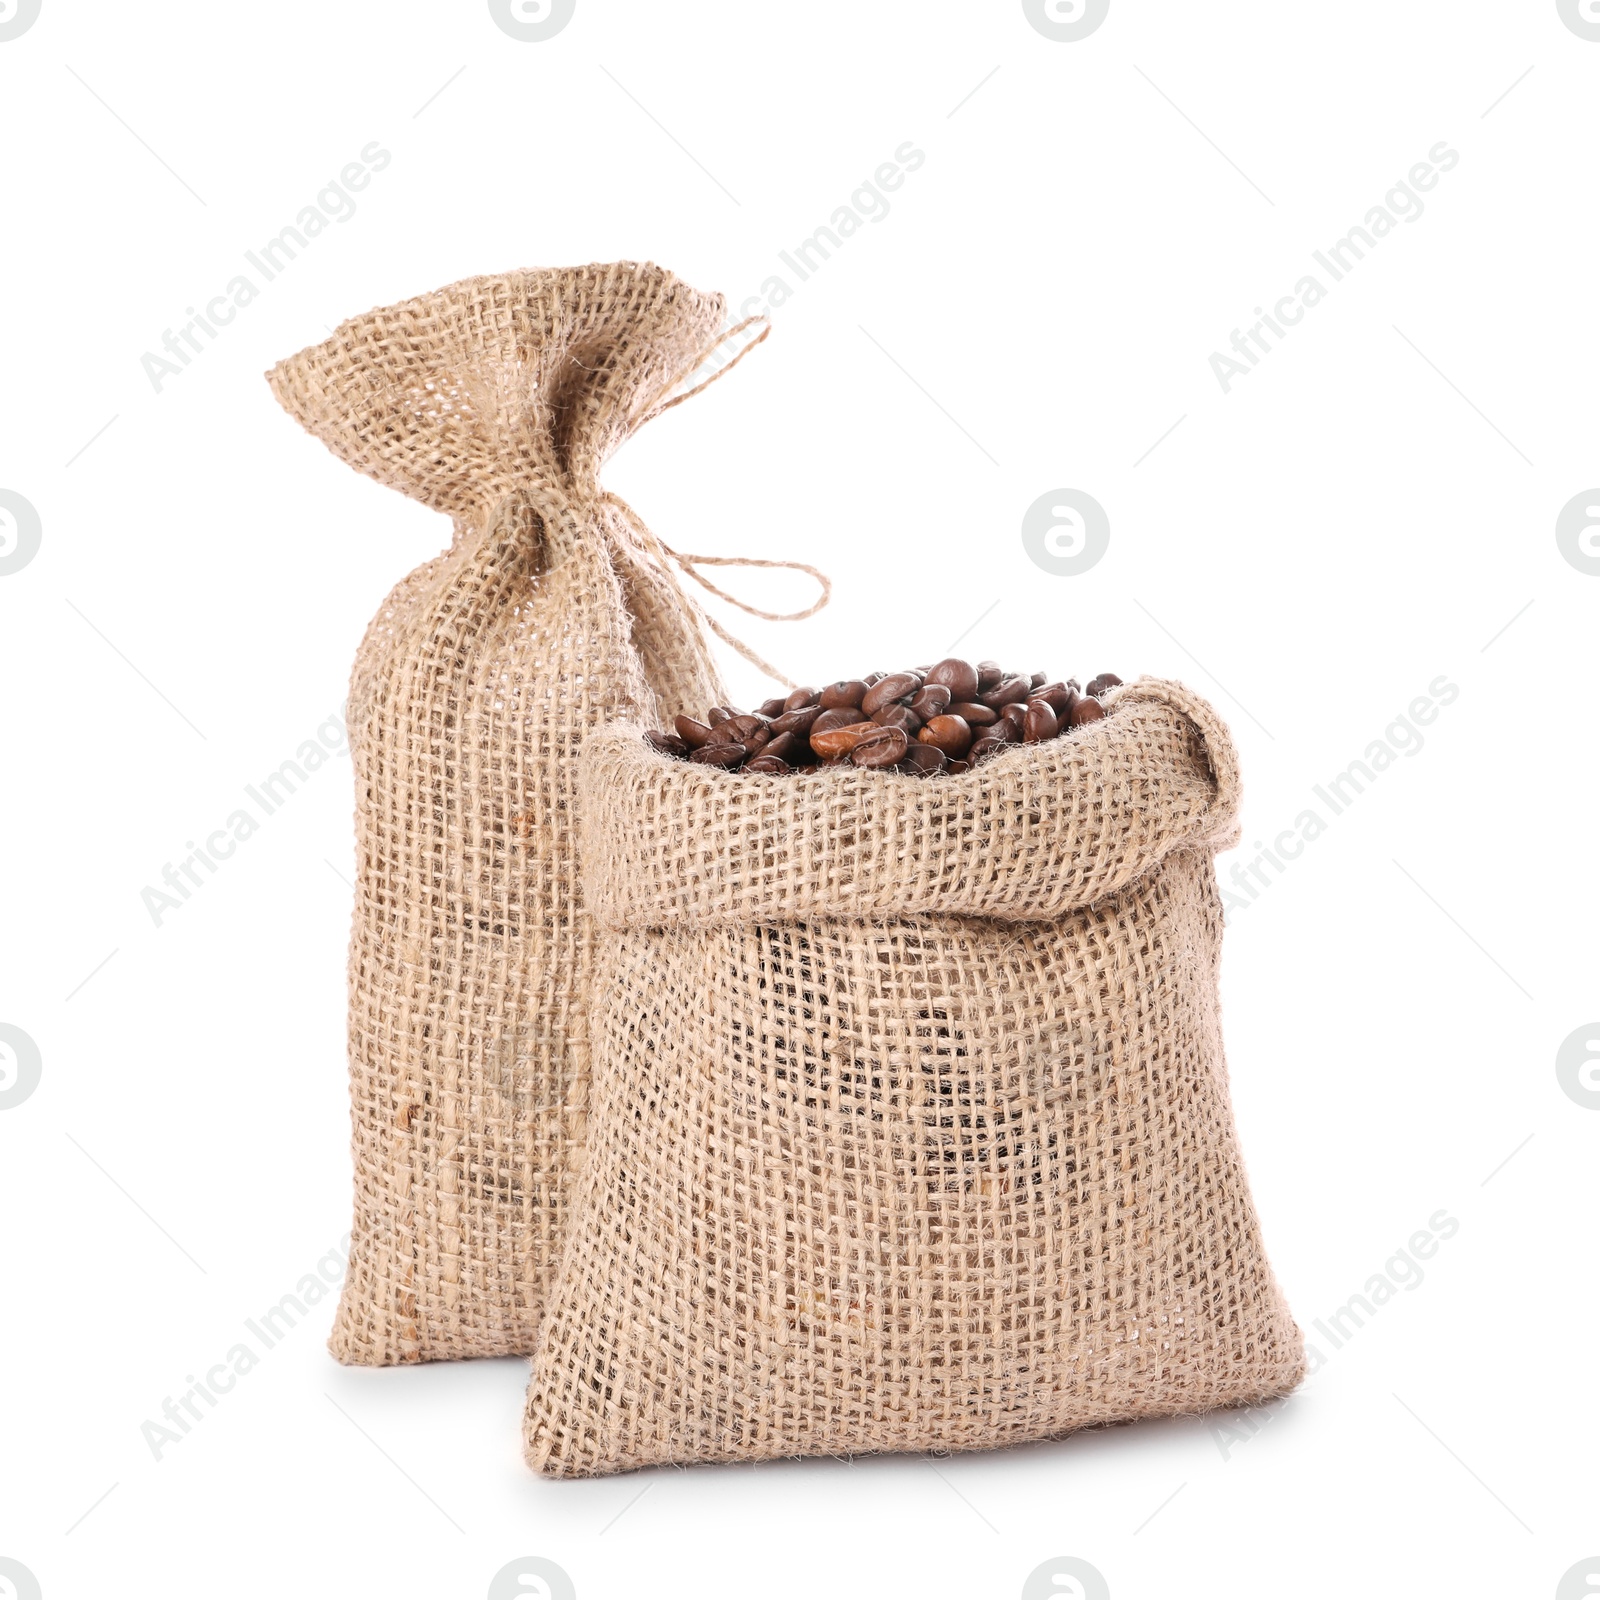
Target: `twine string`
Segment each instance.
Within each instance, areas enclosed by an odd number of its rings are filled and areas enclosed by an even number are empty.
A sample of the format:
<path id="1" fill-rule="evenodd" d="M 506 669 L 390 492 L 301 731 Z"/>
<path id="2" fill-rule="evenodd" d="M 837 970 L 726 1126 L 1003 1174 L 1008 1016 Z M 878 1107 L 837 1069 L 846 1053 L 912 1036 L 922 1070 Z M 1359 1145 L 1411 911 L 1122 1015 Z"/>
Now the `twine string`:
<path id="1" fill-rule="evenodd" d="M 636 538 L 621 541 L 630 556 L 636 561 L 650 552 L 673 563 L 702 589 L 756 618 L 772 621 L 799 621 L 814 615 L 830 602 L 832 585 L 827 575 L 812 565 L 799 561 L 699 555 L 678 552 L 655 533 L 625 500 L 607 489 L 599 497 L 620 514 Z M 643 404 L 632 431 L 698 394 L 722 378 L 771 334 L 770 319 L 757 314 L 728 329 L 697 355 Z M 818 582 L 819 598 L 807 608 L 789 613 L 775 613 L 748 603 L 722 589 L 696 569 L 701 566 L 789 569 L 805 572 Z M 701 602 L 685 595 L 694 611 L 711 631 L 766 676 L 788 688 L 797 687 L 792 680 L 728 630 Z M 731 339 L 759 322 L 762 331 L 744 343 L 733 358 L 696 386 L 670 399 L 663 399 Z"/>
<path id="2" fill-rule="evenodd" d="M 831 600 L 831 580 L 819 569 L 799 561 L 695 555 L 678 552 L 657 535 L 624 499 L 607 490 L 600 497 L 620 514 L 645 548 L 641 549 L 631 540 L 623 540 L 624 546 L 636 560 L 650 550 L 669 561 L 706 590 L 756 618 L 773 621 L 797 621 L 813 616 Z M 800 570 L 816 579 L 822 592 L 811 606 L 792 613 L 773 613 L 746 602 L 720 588 L 698 573 L 694 564 Z M 722 640 L 769 678 L 793 690 L 795 682 L 753 650 L 748 644 L 730 632 L 706 607 L 688 595 L 684 596 L 702 621 Z"/>

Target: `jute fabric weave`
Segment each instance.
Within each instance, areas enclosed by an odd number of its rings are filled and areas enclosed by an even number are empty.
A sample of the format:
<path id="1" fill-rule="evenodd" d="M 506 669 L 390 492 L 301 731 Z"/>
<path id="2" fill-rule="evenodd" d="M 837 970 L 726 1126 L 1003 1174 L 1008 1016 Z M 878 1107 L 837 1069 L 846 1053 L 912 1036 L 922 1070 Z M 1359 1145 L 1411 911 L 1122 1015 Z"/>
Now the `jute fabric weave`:
<path id="1" fill-rule="evenodd" d="M 846 768 L 796 777 L 724 773 L 661 757 L 620 726 L 590 739 L 582 765 L 580 825 L 586 901 L 600 929 L 593 993 L 590 1138 L 535 1354 L 524 1429 L 529 1464 L 553 1476 L 584 1476 L 658 1464 L 894 1450 L 951 1451 L 1005 1445 L 1106 1422 L 1262 1401 L 1292 1388 L 1303 1372 L 1302 1341 L 1268 1267 L 1236 1140 L 1220 1031 L 1217 972 L 1222 926 L 1212 855 L 1236 837 L 1239 786 L 1234 747 L 1211 707 L 1178 684 L 1146 679 L 1111 694 L 1109 717 L 1052 742 L 1009 750 L 967 775 L 926 779 Z"/>
<path id="2" fill-rule="evenodd" d="M 654 265 L 623 264 L 478 277 L 347 322 L 329 340 L 280 364 L 268 377 L 282 405 L 347 464 L 455 520 L 453 545 L 406 577 L 383 602 L 357 653 L 347 705 L 356 792 L 357 882 L 350 960 L 349 1052 L 356 1196 L 350 1266 L 330 1346 L 343 1362 L 372 1365 L 529 1352 L 585 1119 L 586 1079 L 582 1030 L 593 934 L 577 898 L 575 757 L 586 733 L 619 716 L 649 720 L 724 698 L 698 622 L 658 545 L 597 482 L 601 464 L 723 329 L 723 299 L 697 293 Z"/>

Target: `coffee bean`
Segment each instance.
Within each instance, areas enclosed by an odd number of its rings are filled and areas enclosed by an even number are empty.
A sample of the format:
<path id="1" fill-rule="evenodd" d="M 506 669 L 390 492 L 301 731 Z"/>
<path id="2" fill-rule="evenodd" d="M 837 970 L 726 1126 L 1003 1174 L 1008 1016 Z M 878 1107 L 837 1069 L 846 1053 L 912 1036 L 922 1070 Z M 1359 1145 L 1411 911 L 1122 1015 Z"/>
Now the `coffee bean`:
<path id="1" fill-rule="evenodd" d="M 737 714 L 717 724 L 717 731 L 722 738 L 730 742 L 744 742 L 749 735 L 759 732 L 766 733 L 768 726 L 766 719 L 757 715 L 749 714 Z"/>
<path id="2" fill-rule="evenodd" d="M 948 756 L 959 757 L 965 755 L 973 741 L 973 730 L 963 717 L 953 714 L 944 714 L 931 719 L 918 735 L 919 742 L 942 751 Z"/>
<path id="3" fill-rule="evenodd" d="M 808 737 L 813 738 L 820 733 L 830 732 L 840 728 L 856 725 L 865 720 L 857 708 L 833 708 L 821 711 L 811 724 L 808 731 Z"/>
<path id="4" fill-rule="evenodd" d="M 979 690 L 977 669 L 961 658 L 946 658 L 931 668 L 926 675 L 925 681 L 928 686 L 938 685 L 949 687 L 952 701 L 968 701 L 977 699 Z"/>
<path id="5" fill-rule="evenodd" d="M 904 729 L 896 727 L 877 727 L 874 731 L 858 740 L 850 751 L 850 759 L 858 766 L 875 769 L 893 766 L 906 755 L 911 743 Z"/>
<path id="6" fill-rule="evenodd" d="M 747 754 L 745 745 L 737 743 L 717 743 L 704 745 L 692 752 L 690 758 L 692 762 L 724 768 L 735 768 L 743 762 Z"/>
<path id="7" fill-rule="evenodd" d="M 920 682 L 913 673 L 891 673 L 869 688 L 859 703 L 861 710 L 869 716 L 903 697 L 915 694 L 921 687 Z"/>
<path id="8" fill-rule="evenodd" d="M 890 726 L 902 728 L 909 736 L 914 737 L 923 725 L 922 719 L 909 708 L 896 702 L 888 705 L 874 712 L 870 719 L 882 726 Z"/>
<path id="9" fill-rule="evenodd" d="M 912 743 L 899 764 L 900 770 L 919 776 L 934 776 L 947 767 L 947 759 L 943 751 L 933 745 L 925 743 Z"/>
<path id="10" fill-rule="evenodd" d="M 773 734 L 794 733 L 800 735 L 807 735 L 818 720 L 827 714 L 817 704 L 788 710 L 773 720 L 770 725 Z"/>
<path id="11" fill-rule="evenodd" d="M 990 726 L 999 720 L 999 712 L 988 706 L 978 702 L 955 701 L 948 709 L 949 714 L 959 716 L 973 727 L 978 728 Z"/>
<path id="12" fill-rule="evenodd" d="M 1019 677 L 1009 677 L 979 696 L 981 702 L 998 710 L 1009 703 L 1025 703 L 1029 697 L 1030 687 L 1027 679 Z"/>
<path id="13" fill-rule="evenodd" d="M 682 759 L 687 759 L 690 747 L 682 738 L 676 735 L 657 731 L 650 731 L 645 734 L 646 741 L 660 753 Z"/>
<path id="14" fill-rule="evenodd" d="M 819 691 L 804 687 L 764 701 L 754 713 L 723 705 L 711 707 L 704 722 L 686 714 L 675 716 L 672 729 L 645 732 L 646 745 L 662 755 L 728 770 L 780 775 L 851 763 L 867 769 L 926 775 L 967 773 L 1010 746 L 1037 745 L 1108 715 L 1099 694 L 1122 684 L 1114 673 L 1097 674 L 1084 692 L 1076 678 L 1049 682 L 1045 673 L 1009 673 L 988 659 L 974 665 L 953 656 L 929 666 L 838 681 Z"/>
<path id="15" fill-rule="evenodd" d="M 822 690 L 818 702 L 825 710 L 853 708 L 860 708 L 869 686 L 862 680 L 841 680 Z"/>
<path id="16" fill-rule="evenodd" d="M 677 734 L 691 750 L 705 745 L 711 741 L 713 730 L 707 725 L 685 715 L 678 715 L 673 722 Z"/>
<path id="17" fill-rule="evenodd" d="M 1032 744 L 1055 738 L 1059 731 L 1059 722 L 1056 714 L 1049 702 L 1041 698 L 1036 698 L 1027 703 L 1023 728 L 1023 735 L 1025 743 Z"/>
<path id="18" fill-rule="evenodd" d="M 825 759 L 838 759 L 849 755 L 864 738 L 889 731 L 898 732 L 902 730 L 883 730 L 876 724 L 865 720 L 819 732 L 814 729 L 811 735 L 810 744 L 814 752 Z"/>

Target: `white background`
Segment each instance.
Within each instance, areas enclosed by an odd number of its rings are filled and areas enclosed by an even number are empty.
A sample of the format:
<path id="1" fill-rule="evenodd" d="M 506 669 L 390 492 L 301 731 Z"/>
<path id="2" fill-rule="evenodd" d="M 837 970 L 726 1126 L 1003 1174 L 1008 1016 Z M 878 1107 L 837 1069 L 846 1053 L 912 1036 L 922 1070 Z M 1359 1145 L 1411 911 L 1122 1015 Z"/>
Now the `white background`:
<path id="1" fill-rule="evenodd" d="M 1600 1550 L 1593 1464 L 1597 1111 L 1561 1091 L 1557 1047 L 1596 1016 L 1595 627 L 1600 581 L 1557 550 L 1557 512 L 1599 481 L 1595 186 L 1600 48 L 1564 25 L 1555 2 L 1202 6 L 1124 1 L 1082 42 L 1050 42 L 1015 3 L 790 7 L 585 1 L 555 39 L 518 43 L 478 4 L 44 5 L 36 24 L 0 47 L 0 145 L 5 150 L 0 484 L 38 509 L 40 552 L 0 581 L 5 777 L 0 1019 L 37 1042 L 40 1086 L 1 1115 L 0 1554 L 29 1568 L 44 1596 L 485 1595 L 495 1571 L 524 1554 L 559 1562 L 582 1600 L 620 1596 L 1019 1595 L 1035 1567 L 1063 1554 L 1094 1564 L 1114 1597 L 1553 1596 L 1569 1567 Z M 719 614 L 801 682 L 962 652 L 1084 677 L 1103 668 L 1184 678 L 1231 720 L 1246 765 L 1245 841 L 1274 839 L 1441 674 L 1460 695 L 1229 927 L 1224 998 L 1235 1106 L 1270 1255 L 1324 1367 L 1276 1414 L 1124 1427 L 997 1455 L 706 1468 L 551 1486 L 519 1459 L 522 1361 L 345 1372 L 325 1354 L 326 1302 L 158 1462 L 140 1429 L 335 1246 L 349 1223 L 343 1016 L 351 841 L 348 762 L 331 762 L 159 928 L 140 895 L 338 709 L 361 629 L 392 583 L 448 540 L 443 520 L 343 468 L 277 410 L 260 373 L 349 316 L 481 271 L 647 257 L 738 305 L 908 140 L 927 160 L 775 316 L 774 337 L 715 389 L 646 429 L 607 478 L 677 548 L 812 560 L 837 580 L 832 609 L 789 628 Z M 393 159 L 335 223 L 158 394 L 140 362 L 373 140 Z M 1444 140 L 1460 161 L 1268 357 L 1224 394 L 1207 361 Z M 1082 577 L 1046 576 L 1021 548 L 1025 508 L 1061 486 L 1093 494 L 1111 518 L 1109 554 Z M 1340 1350 L 1315 1331 L 1442 1208 L 1460 1229 Z M 775 610 L 810 602 L 806 579 L 732 576 Z M 741 700 L 771 692 L 729 657 Z"/>

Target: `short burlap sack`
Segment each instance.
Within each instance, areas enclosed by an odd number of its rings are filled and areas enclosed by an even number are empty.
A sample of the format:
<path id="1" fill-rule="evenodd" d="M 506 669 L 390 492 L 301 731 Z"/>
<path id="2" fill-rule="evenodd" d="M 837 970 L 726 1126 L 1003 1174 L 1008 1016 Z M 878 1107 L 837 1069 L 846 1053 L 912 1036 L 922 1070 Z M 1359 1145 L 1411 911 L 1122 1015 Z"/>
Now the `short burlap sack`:
<path id="1" fill-rule="evenodd" d="M 585 1476 L 666 1463 L 993 1447 L 1121 1420 L 1260 1402 L 1291 1389 L 1303 1373 L 1302 1342 L 1266 1260 L 1234 1133 L 1218 1014 L 1220 908 L 1212 856 L 1236 836 L 1238 773 L 1229 735 L 1207 704 L 1177 684 L 1145 679 L 1111 695 L 1109 717 L 1049 743 L 1010 749 L 968 774 L 927 779 L 844 768 L 796 777 L 725 773 L 661 757 L 621 727 L 590 741 L 582 772 L 584 892 L 601 929 L 593 994 L 594 1075 L 588 1146 L 535 1355 L 524 1433 L 529 1464 L 552 1476 Z"/>
<path id="2" fill-rule="evenodd" d="M 662 397 L 724 329 L 722 297 L 699 294 L 654 265 L 624 264 L 479 277 L 345 323 L 331 339 L 280 364 L 268 377 L 283 406 L 348 465 L 454 519 L 452 546 L 405 578 L 380 606 L 356 658 L 347 708 L 357 801 L 357 888 L 349 971 L 355 1210 L 350 1266 L 330 1346 L 343 1362 L 374 1365 L 530 1351 L 574 1155 L 583 1138 L 586 1085 L 581 1027 L 593 936 L 576 894 L 575 755 L 587 732 L 620 715 L 651 720 L 723 698 L 697 613 L 679 587 L 665 547 L 597 482 L 601 463 L 643 422 L 667 406 Z"/>

